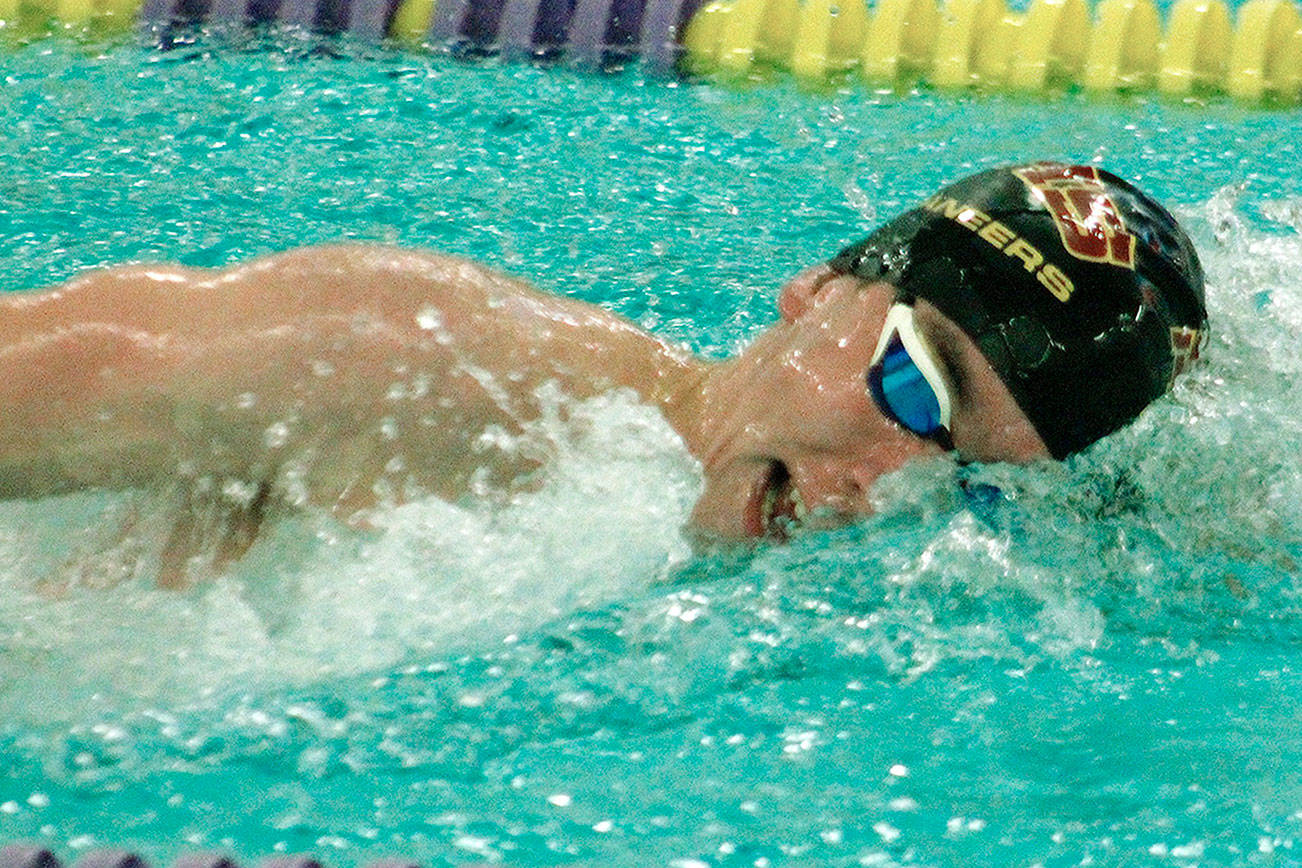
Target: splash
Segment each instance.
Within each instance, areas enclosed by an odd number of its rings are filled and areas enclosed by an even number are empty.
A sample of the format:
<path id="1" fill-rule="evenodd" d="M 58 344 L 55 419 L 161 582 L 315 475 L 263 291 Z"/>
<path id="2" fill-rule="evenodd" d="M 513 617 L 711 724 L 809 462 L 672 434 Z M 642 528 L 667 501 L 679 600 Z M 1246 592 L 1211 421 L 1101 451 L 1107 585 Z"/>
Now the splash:
<path id="1" fill-rule="evenodd" d="M 555 457 L 540 487 L 500 502 L 472 499 L 456 504 L 429 498 L 380 511 L 370 531 L 352 531 L 321 515 L 303 514 L 277 522 L 231 570 L 184 593 L 158 590 L 136 556 L 104 529 L 116 527 L 122 514 L 141 508 L 138 494 L 91 493 L 27 503 L 0 503 L 0 562 L 9 565 L 0 576 L 0 719 L 48 719 L 84 713 L 86 706 L 199 701 L 211 694 L 261 682 L 292 683 L 377 670 L 413 654 L 492 645 L 574 610 L 650 586 L 691 555 L 682 530 L 700 489 L 699 469 L 658 413 L 619 391 L 571 405 L 553 391 L 544 403 L 545 413 L 525 435 L 544 442 Z"/>

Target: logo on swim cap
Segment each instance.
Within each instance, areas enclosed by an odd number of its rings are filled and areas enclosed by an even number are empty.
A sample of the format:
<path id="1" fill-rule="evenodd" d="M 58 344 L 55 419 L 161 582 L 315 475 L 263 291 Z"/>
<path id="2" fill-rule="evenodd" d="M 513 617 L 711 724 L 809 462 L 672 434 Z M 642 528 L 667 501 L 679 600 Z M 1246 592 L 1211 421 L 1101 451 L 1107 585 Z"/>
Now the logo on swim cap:
<path id="1" fill-rule="evenodd" d="M 1171 340 L 1173 361 L 1171 382 L 1199 359 L 1205 332 L 1201 330 L 1184 326 L 1172 326 L 1169 330 Z"/>
<path id="2" fill-rule="evenodd" d="M 1128 231 L 1117 204 L 1110 197 L 1097 169 L 1093 167 L 1037 164 L 1011 170 L 1027 185 L 1033 196 L 1042 202 L 1054 221 L 1064 248 L 1073 256 L 1084 261 L 1106 263 L 1134 270 L 1136 238 Z"/>

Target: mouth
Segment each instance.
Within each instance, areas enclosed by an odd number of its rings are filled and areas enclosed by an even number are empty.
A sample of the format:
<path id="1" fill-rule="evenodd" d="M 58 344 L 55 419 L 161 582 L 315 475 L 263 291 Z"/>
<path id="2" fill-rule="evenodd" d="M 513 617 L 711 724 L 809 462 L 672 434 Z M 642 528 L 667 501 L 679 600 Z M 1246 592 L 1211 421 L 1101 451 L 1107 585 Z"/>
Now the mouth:
<path id="1" fill-rule="evenodd" d="M 799 492 L 792 483 L 788 468 L 779 460 L 771 464 L 768 473 L 758 482 L 756 495 L 752 501 L 754 505 L 747 522 L 749 535 L 784 540 L 788 537 L 789 530 L 803 520 L 807 511 Z"/>

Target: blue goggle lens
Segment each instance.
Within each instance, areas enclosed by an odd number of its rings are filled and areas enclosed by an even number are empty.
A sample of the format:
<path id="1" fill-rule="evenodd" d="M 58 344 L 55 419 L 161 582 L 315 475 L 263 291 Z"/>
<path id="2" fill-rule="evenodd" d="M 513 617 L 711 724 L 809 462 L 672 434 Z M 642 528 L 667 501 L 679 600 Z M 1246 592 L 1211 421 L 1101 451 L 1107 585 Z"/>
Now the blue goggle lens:
<path id="1" fill-rule="evenodd" d="M 941 406 L 934 390 L 909 354 L 898 334 L 891 337 L 883 356 L 868 369 L 867 378 L 871 394 L 880 409 L 891 419 L 908 430 L 922 437 L 931 438 L 947 434 L 941 420 Z"/>

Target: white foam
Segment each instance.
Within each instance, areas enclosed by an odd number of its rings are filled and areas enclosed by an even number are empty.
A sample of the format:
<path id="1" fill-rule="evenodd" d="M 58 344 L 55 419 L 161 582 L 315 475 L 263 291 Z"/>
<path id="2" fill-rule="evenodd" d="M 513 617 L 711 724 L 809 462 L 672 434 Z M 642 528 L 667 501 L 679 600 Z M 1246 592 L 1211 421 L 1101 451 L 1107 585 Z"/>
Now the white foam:
<path id="1" fill-rule="evenodd" d="M 330 675 L 371 671 L 427 649 L 484 648 L 575 609 L 608 601 L 656 583 L 691 552 L 682 530 L 700 489 L 699 469 L 659 414 L 618 392 L 568 407 L 555 392 L 544 396 L 548 412 L 526 435 L 545 442 L 554 459 L 541 486 L 497 504 L 481 501 L 453 504 L 430 498 L 381 511 L 372 531 L 349 531 L 322 516 L 305 513 L 273 525 L 234 568 L 214 580 L 183 592 L 159 590 L 148 562 L 113 534 L 125 515 L 167 504 L 136 494 L 91 493 L 0 506 L 0 675 L 0 717 L 10 720 L 79 714 L 95 704 L 181 703 L 262 679 L 289 683 Z"/>

